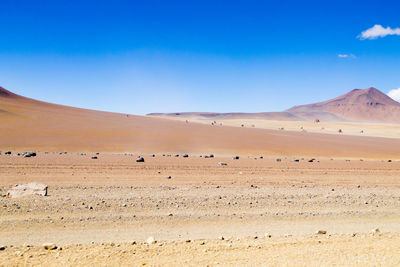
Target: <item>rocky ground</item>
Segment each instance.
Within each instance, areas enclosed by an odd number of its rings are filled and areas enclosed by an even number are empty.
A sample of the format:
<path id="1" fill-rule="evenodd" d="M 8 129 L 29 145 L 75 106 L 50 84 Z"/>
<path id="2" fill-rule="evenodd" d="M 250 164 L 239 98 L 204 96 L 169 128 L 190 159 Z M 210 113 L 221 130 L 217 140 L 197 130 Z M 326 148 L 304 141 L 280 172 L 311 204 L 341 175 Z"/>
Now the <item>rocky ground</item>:
<path id="1" fill-rule="evenodd" d="M 106 266 L 147 264 L 152 265 L 318 265 L 399 265 L 400 238 L 400 161 L 323 158 L 310 162 L 306 159 L 293 162 L 293 158 L 281 157 L 281 162 L 276 162 L 274 158 L 255 156 L 240 156 L 239 161 L 222 154 L 210 159 L 191 154 L 188 159 L 181 156 L 144 155 L 145 163 L 136 163 L 137 155 L 104 153 L 38 153 L 37 157 L 29 158 L 4 154 L 0 156 L 0 217 L 0 256 L 0 266 L 31 265 L 97 265 Z M 48 196 L 27 196 L 13 199 L 4 197 L 11 186 L 34 181 L 48 185 Z M 43 250 L 42 243 L 53 242 L 58 248 L 54 250 Z M 145 241 L 152 235 L 158 243 L 149 245 Z M 327 231 L 327 234 L 317 235 L 318 230 Z M 228 166 L 220 166 L 218 162 L 225 162 Z"/>

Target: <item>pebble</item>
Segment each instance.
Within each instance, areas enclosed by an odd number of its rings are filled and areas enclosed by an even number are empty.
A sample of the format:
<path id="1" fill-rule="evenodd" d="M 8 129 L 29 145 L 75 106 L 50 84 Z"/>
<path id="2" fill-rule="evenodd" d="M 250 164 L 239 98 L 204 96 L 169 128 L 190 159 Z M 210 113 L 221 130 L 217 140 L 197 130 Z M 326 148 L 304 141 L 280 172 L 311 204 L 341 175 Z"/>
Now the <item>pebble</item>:
<path id="1" fill-rule="evenodd" d="M 154 237 L 151 236 L 149 237 L 148 238 L 146 241 L 147 244 L 155 244 L 156 243 L 156 239 L 155 241 Z"/>
<path id="2" fill-rule="evenodd" d="M 53 250 L 57 248 L 57 246 L 53 243 L 45 243 L 41 246 L 46 250 Z"/>

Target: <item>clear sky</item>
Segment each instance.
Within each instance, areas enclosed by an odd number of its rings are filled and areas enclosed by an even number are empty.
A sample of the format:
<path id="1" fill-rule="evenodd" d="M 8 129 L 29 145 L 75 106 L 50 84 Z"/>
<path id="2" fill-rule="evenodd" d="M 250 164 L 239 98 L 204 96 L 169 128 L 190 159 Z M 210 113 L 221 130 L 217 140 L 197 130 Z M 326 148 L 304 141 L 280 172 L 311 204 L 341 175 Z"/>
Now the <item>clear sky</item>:
<path id="1" fill-rule="evenodd" d="M 376 87 L 386 93 L 400 87 L 400 1 L 394 1 L 229 1 L 82 1 L 33 1 L 1 0 L 0 5 L 0 86 L 22 95 L 50 102 L 93 109 L 138 114 L 154 112 L 203 111 L 229 112 L 233 111 L 254 112 L 283 110 L 297 104 L 304 104 L 333 98 L 355 88 Z"/>

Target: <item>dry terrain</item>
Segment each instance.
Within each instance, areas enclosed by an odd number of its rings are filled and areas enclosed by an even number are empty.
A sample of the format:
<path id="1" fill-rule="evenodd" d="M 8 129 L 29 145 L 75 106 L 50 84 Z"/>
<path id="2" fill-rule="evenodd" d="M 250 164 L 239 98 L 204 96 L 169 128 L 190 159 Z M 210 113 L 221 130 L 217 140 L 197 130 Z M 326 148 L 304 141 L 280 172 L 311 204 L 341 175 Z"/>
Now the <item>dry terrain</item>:
<path id="1" fill-rule="evenodd" d="M 128 153 L 100 153 L 97 159 L 90 159 L 95 153 L 51 153 L 39 152 L 37 157 L 31 158 L 9 155 L 0 155 L 0 189 L 3 196 L 12 185 L 34 181 L 48 184 L 49 196 L 28 196 L 16 199 L 0 198 L 0 246 L 7 246 L 1 251 L 0 266 L 31 265 L 95 265 L 105 266 L 128 265 L 283 265 L 378 265 L 395 266 L 399 264 L 400 224 L 400 161 L 376 160 L 347 160 L 332 158 L 321 158 L 309 163 L 309 157 L 294 163 L 290 156 L 277 163 L 275 158 L 243 155 L 237 160 L 216 154 L 214 158 L 206 158 L 193 154 L 186 158 L 157 154 L 153 157 L 145 155 L 145 163 L 136 163 L 136 155 Z M 59 246 L 56 250 L 46 251 L 40 246 L 46 242 L 51 242 Z M 150 235 L 156 239 L 156 244 L 144 243 Z M 315 235 L 317 230 L 326 230 L 327 234 Z M 228 166 L 220 166 L 217 162 L 225 162 Z"/>
<path id="2" fill-rule="evenodd" d="M 147 116 L 138 116 L 81 109 L 46 103 L 16 95 L 0 87 L 0 266 L 136 266 L 140 265 L 187 266 L 245 265 L 250 266 L 324 266 L 329 265 L 362 266 L 400 266 L 400 133 L 398 124 L 333 122 L 269 121 L 256 118 L 203 119 Z M 372 106 L 380 110 L 380 117 L 392 105 L 375 90 L 355 91 L 348 97 L 316 104 L 317 108 L 334 108 L 337 100 L 346 105 L 353 105 L 355 99 L 381 104 Z M 12 186 L 35 182 L 48 185 L 48 196 L 31 195 L 18 198 L 6 198 L 7 192 Z M 33 150 L 38 156 L 26 158 L 17 154 Z M 268 114 L 276 119 L 287 117 L 287 113 Z M 146 162 L 135 162 L 140 153 Z M 348 110 L 340 105 L 339 111 L 348 114 Z M 155 242 L 147 242 L 150 236 Z"/>

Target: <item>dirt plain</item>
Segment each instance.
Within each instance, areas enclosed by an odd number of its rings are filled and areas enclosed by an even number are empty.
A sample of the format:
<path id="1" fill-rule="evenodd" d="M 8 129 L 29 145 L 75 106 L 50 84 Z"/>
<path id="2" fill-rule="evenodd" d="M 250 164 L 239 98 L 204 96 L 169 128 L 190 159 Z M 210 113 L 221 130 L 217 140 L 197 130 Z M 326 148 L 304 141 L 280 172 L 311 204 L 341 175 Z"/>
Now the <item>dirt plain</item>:
<path id="1" fill-rule="evenodd" d="M 96 153 L 70 152 L 39 152 L 36 158 L 25 158 L 13 155 L 0 155 L 0 237 L 1 245 L 6 248 L 0 252 L 0 266 L 58 266 L 63 265 L 86 266 L 95 264 L 100 266 L 139 265 L 163 266 L 190 265 L 210 266 L 221 265 L 291 265 L 303 266 L 330 265 L 395 266 L 400 264 L 400 161 L 329 158 L 318 158 L 313 162 L 308 162 L 309 157 L 294 163 L 292 157 L 280 157 L 282 162 L 276 162 L 274 157 L 262 155 L 240 155 L 239 159 L 217 154 L 213 159 L 191 153 L 187 159 L 173 154 L 144 155 L 145 163 L 135 162 L 138 155 L 129 153 L 99 153 L 98 159 L 91 159 Z M 5 198 L 6 191 L 14 185 L 33 181 L 49 185 L 48 197 L 30 196 L 14 199 Z M 59 249 L 48 251 L 41 248 L 44 242 L 53 242 Z M 146 241 L 152 235 L 158 243 L 148 245 Z M 319 230 L 326 230 L 327 234 L 314 234 Z M 219 166 L 218 162 L 225 162 L 228 166 Z"/>
<path id="2" fill-rule="evenodd" d="M 241 266 L 400 266 L 400 146 L 399 125 L 376 123 L 344 123 L 252 120 L 236 119 L 220 121 L 166 118 L 113 113 L 81 109 L 46 103 L 16 95 L 0 87 L 0 255 L 0 266 L 218 266 L 222 265 Z M 36 182 L 48 185 L 48 196 L 27 196 L 19 198 L 6 198 L 7 192 L 14 185 Z M 37 157 L 25 158 L 17 153 L 36 151 Z M 56 249 L 44 250 L 43 243 L 53 243 Z M 140 153 L 145 159 L 144 163 L 135 162 Z M 12 150 L 11 155 L 4 155 L 6 150 Z M 152 236 L 156 242 L 146 242 Z M 204 157 L 213 153 L 214 157 Z M 324 234 L 315 234 L 321 230 Z"/>

